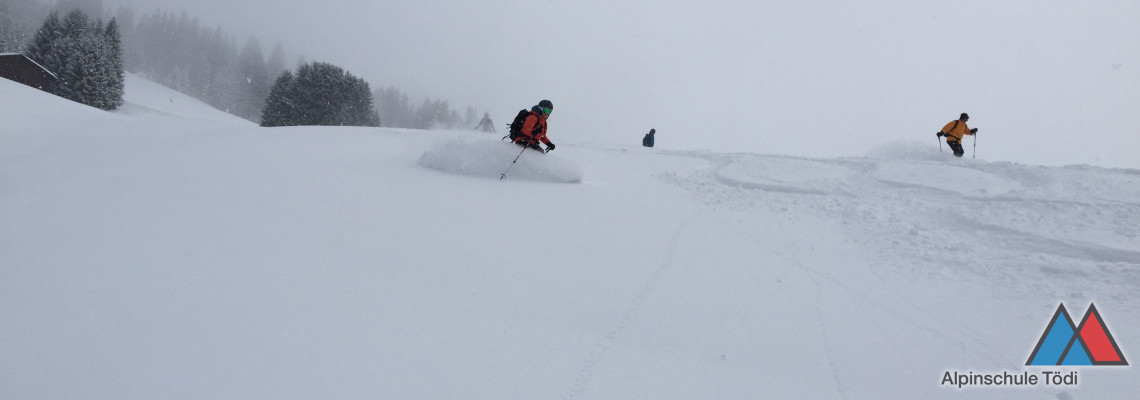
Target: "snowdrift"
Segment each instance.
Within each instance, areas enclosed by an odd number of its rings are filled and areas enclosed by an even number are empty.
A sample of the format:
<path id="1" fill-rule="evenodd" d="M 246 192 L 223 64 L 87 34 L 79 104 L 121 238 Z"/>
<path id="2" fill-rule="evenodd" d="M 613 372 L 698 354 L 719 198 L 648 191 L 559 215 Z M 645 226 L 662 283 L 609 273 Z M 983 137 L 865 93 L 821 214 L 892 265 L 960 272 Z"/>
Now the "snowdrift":
<path id="1" fill-rule="evenodd" d="M 483 140 L 485 141 L 451 141 L 426 151 L 418 160 L 418 165 L 452 174 L 498 179 L 507 171 L 505 179 L 565 183 L 581 183 L 583 178 L 583 172 L 580 166 L 574 162 L 552 153 L 546 154 L 528 149 L 519 157 L 520 148 L 513 144 L 501 141 Z M 512 167 L 512 161 L 517 155 L 518 159 Z"/>
<path id="2" fill-rule="evenodd" d="M 910 161 L 930 161 L 941 162 L 955 159 L 951 149 L 944 143 L 942 138 L 931 135 L 932 139 L 930 142 L 922 142 L 911 140 L 902 140 L 889 142 L 878 146 L 867 152 L 866 158 L 874 160 L 884 160 L 897 161 L 901 160 Z M 934 147 L 936 143 L 934 139 L 938 141 L 942 147 L 941 152 Z M 966 157 L 970 157 L 970 150 L 967 150 Z"/>

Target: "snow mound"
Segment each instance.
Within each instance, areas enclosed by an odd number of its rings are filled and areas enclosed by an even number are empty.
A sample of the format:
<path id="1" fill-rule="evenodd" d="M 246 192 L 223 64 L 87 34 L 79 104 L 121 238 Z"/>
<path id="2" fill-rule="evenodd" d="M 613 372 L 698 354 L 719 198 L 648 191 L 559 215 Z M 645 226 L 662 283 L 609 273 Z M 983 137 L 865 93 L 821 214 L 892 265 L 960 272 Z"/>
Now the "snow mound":
<path id="1" fill-rule="evenodd" d="M 910 140 L 911 141 L 897 141 L 889 142 L 872 149 L 867 153 L 866 158 L 874 160 L 897 160 L 920 161 L 942 161 L 953 157 L 952 152 L 947 145 L 941 142 L 942 152 L 937 151 L 934 147 L 937 144 L 932 141 L 930 143 Z M 940 142 L 943 139 L 932 136 Z"/>
<path id="2" fill-rule="evenodd" d="M 425 152 L 417 162 L 421 166 L 452 174 L 499 179 L 508 168 L 506 179 L 566 183 L 582 183 L 583 175 L 581 167 L 572 161 L 550 154 L 544 154 L 530 149 L 519 156 L 520 148 L 512 144 L 499 141 L 483 141 L 473 142 L 455 141 L 440 145 Z M 517 162 L 512 166 L 512 161 L 518 156 Z"/>
<path id="3" fill-rule="evenodd" d="M 752 189 L 758 189 L 775 192 L 824 194 L 839 181 L 852 172 L 843 166 L 817 161 L 788 158 L 770 158 L 766 157 L 737 160 L 722 167 L 717 172 L 717 177 L 722 183 Z"/>
<path id="4" fill-rule="evenodd" d="M 950 165 L 935 165 L 895 162 L 884 162 L 877 165 L 872 177 L 880 181 L 904 187 L 920 187 L 955 193 L 966 196 L 981 197 L 995 197 L 1009 194 L 1021 190 L 1022 186 L 1019 182 L 991 173 L 970 168 Z"/>

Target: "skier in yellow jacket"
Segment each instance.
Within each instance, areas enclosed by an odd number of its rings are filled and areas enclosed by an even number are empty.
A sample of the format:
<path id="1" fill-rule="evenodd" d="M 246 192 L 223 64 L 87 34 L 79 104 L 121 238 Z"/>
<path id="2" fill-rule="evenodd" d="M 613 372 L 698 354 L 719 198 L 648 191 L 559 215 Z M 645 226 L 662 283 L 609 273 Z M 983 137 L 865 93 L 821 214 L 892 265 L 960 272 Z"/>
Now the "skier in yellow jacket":
<path id="1" fill-rule="evenodd" d="M 938 138 L 945 136 L 947 143 L 956 157 L 961 157 L 965 154 L 961 143 L 962 138 L 966 135 L 975 135 L 979 129 L 975 128 L 971 129 L 966 125 L 969 118 L 968 113 L 962 113 L 959 119 L 947 123 L 937 134 Z"/>

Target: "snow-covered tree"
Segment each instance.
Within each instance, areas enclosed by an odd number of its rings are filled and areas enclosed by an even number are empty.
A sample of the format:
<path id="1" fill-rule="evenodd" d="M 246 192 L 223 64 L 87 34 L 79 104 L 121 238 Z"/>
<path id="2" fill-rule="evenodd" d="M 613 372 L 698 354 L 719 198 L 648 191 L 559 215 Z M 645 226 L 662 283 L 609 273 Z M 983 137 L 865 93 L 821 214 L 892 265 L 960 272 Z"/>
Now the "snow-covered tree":
<path id="1" fill-rule="evenodd" d="M 261 126 L 271 127 L 280 126 L 292 126 L 297 125 L 295 118 L 297 114 L 297 108 L 293 101 L 296 82 L 294 77 L 291 71 L 285 70 L 277 78 L 271 88 L 262 112 L 261 122 Z"/>
<path id="2" fill-rule="evenodd" d="M 262 126 L 308 125 L 379 126 L 379 120 L 373 105 L 373 97 L 368 83 L 336 66 L 328 63 L 316 62 L 299 66 L 295 77 L 286 72 L 279 77 L 270 91 L 263 114 Z"/>
<path id="3" fill-rule="evenodd" d="M 53 90 L 55 94 L 71 100 L 106 110 L 116 109 L 123 101 L 123 77 L 121 47 L 117 24 L 113 19 L 105 28 L 99 21 L 93 22 L 82 11 L 74 10 L 61 19 L 55 12 L 50 14 L 27 47 L 26 55 L 55 74 L 58 80 Z"/>
<path id="4" fill-rule="evenodd" d="M 44 66 L 57 64 L 59 63 L 51 58 L 58 55 L 53 51 L 53 44 L 57 42 L 62 36 L 62 25 L 58 13 L 52 12 L 46 18 L 40 28 L 34 35 L 32 40 L 25 49 L 24 54 L 28 57 Z"/>
<path id="5" fill-rule="evenodd" d="M 106 55 L 102 60 L 105 65 L 107 77 L 107 84 L 103 95 L 105 104 L 110 109 L 117 109 L 123 102 L 123 97 L 125 93 L 125 74 L 122 50 L 121 37 L 119 26 L 115 18 L 112 18 L 106 27 L 103 33 L 103 39 L 105 47 Z"/>

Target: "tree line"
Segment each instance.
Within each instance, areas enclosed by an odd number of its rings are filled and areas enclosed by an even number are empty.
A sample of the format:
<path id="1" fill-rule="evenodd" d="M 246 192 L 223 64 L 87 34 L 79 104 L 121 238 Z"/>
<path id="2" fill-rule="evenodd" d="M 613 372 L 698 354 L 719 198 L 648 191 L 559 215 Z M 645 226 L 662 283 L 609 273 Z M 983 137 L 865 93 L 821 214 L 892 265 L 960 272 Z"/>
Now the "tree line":
<path id="1" fill-rule="evenodd" d="M 447 101 L 426 99 L 417 106 L 412 104 L 407 96 L 394 86 L 379 89 L 374 92 L 375 106 L 381 116 L 385 117 L 383 126 L 417 129 L 452 129 L 473 128 L 479 120 L 475 108 L 468 107 L 462 117 L 457 111 L 451 109 Z"/>
<path id="2" fill-rule="evenodd" d="M 273 76 L 285 69 L 285 54 L 280 45 L 275 46 L 267 59 L 257 38 L 251 36 L 239 50 L 236 40 L 219 28 L 211 29 L 201 26 L 198 20 L 185 13 L 178 15 L 168 12 L 155 11 L 138 18 L 136 23 L 132 9 L 124 7 L 117 12 L 117 17 L 123 24 L 124 44 L 128 70 L 151 80 L 200 100 L 222 111 L 253 121 L 259 121 Z"/>
<path id="3" fill-rule="evenodd" d="M 185 12 L 178 15 L 168 12 L 154 11 L 137 18 L 132 8 L 121 5 L 111 18 L 118 36 L 116 60 L 123 70 L 131 72 L 198 99 L 218 109 L 261 124 L 270 104 L 276 107 L 271 113 L 276 118 L 282 115 L 281 98 L 272 99 L 271 88 L 288 73 L 296 82 L 304 68 L 306 75 L 330 76 L 337 75 L 328 67 L 341 68 L 327 63 L 309 63 L 298 57 L 296 73 L 286 68 L 286 55 L 280 44 L 275 45 L 266 58 L 258 38 L 250 36 L 239 48 L 235 39 L 220 28 L 206 28 Z M 357 98 L 344 100 L 345 110 L 337 110 L 339 114 L 317 118 L 316 114 L 327 111 L 328 107 L 307 109 L 317 103 L 297 99 L 292 120 L 337 124 L 352 124 L 421 129 L 452 129 L 473 127 L 478 119 L 474 109 L 468 108 L 463 116 L 451 109 L 447 101 L 428 98 L 416 104 L 397 88 L 391 86 L 375 91 L 361 90 L 368 83 L 342 70 L 339 78 L 303 81 L 301 86 L 278 94 L 303 97 L 315 93 L 313 88 L 299 90 L 302 86 L 323 81 L 343 89 L 341 94 L 352 94 Z M 35 52 L 32 38 L 48 24 L 51 7 L 41 5 L 35 0 L 0 0 L 0 52 Z M 102 0 L 66 0 L 57 2 L 55 10 L 67 9 L 69 17 L 78 9 L 84 15 L 104 16 Z M 367 106 L 373 113 L 362 113 L 362 101 L 376 101 Z M 282 119 L 270 119 L 270 124 L 282 124 Z M 99 19 L 92 21 L 88 24 L 102 24 Z M 101 30 L 106 34 L 107 26 L 103 25 Z"/>

